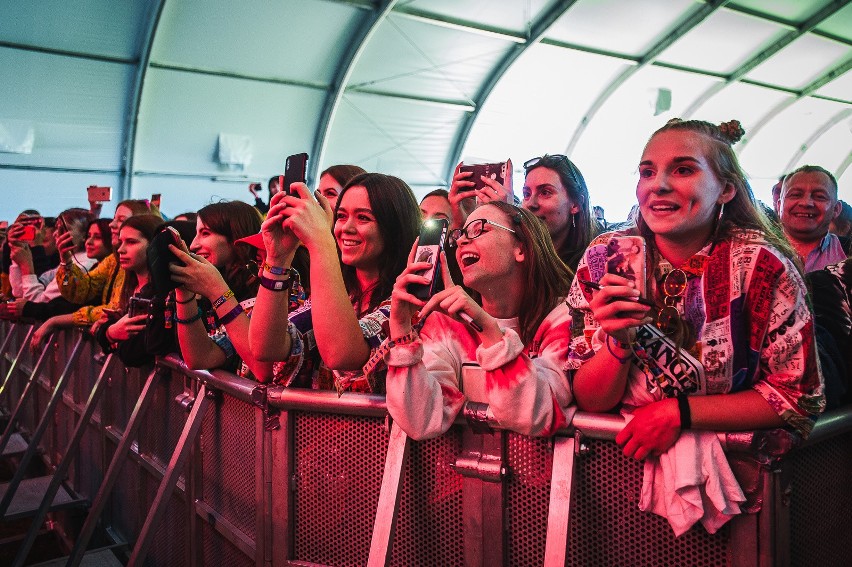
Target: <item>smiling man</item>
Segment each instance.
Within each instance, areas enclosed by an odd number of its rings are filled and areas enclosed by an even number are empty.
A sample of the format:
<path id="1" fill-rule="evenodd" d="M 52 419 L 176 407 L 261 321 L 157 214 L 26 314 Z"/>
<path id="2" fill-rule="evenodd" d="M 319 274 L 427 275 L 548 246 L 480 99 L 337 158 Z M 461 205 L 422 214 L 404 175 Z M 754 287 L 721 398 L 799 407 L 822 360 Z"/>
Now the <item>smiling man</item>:
<path id="1" fill-rule="evenodd" d="M 847 254 L 838 237 L 829 232 L 829 226 L 833 219 L 839 214 L 841 206 L 838 200 L 838 186 L 835 177 L 827 170 L 819 166 L 806 165 L 797 169 L 785 177 L 780 200 L 780 218 L 785 235 L 804 263 L 806 273 L 814 271 L 845 259 Z"/>

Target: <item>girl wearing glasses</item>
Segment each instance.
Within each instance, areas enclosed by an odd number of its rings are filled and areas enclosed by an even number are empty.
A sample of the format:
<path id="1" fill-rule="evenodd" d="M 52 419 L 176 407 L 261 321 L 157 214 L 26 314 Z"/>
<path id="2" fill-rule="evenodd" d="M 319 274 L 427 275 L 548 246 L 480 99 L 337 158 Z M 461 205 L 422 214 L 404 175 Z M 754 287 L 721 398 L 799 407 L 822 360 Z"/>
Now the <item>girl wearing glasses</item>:
<path id="1" fill-rule="evenodd" d="M 274 382 L 287 386 L 377 392 L 385 390 L 383 380 L 363 376 L 361 369 L 385 338 L 390 296 L 394 281 L 406 265 L 406 253 L 416 239 L 420 225 L 420 213 L 414 194 L 405 182 L 395 177 L 376 173 L 365 173 L 352 178 L 340 193 L 333 211 L 325 196 L 317 191 L 315 200 L 304 183 L 292 184 L 293 195 L 279 194 L 273 197 L 268 215 L 261 229 L 267 257 L 261 271 L 259 291 L 250 324 L 249 336 L 252 351 L 260 360 L 274 361 Z M 312 287 L 310 300 L 300 307 L 288 305 L 286 290 L 293 274 L 289 266 L 300 240 L 309 250 Z"/>
<path id="2" fill-rule="evenodd" d="M 736 120 L 718 127 L 706 122 L 674 119 L 652 135 L 643 152 L 637 188 L 639 206 L 638 227 L 598 238 L 592 245 L 604 243 L 615 234 L 642 235 L 647 242 L 647 285 L 655 308 L 637 301 L 639 293 L 631 280 L 610 273 L 602 276 L 599 290 L 583 285 L 579 280 L 595 280 L 600 270 L 583 257 L 569 296 L 575 319 L 569 367 L 575 368 L 572 387 L 579 408 L 588 411 L 609 411 L 621 403 L 623 411 L 633 417 L 616 438 L 626 455 L 639 459 L 664 453 L 685 429 L 742 430 L 788 426 L 806 436 L 824 405 L 822 378 L 817 368 L 812 316 L 805 299 L 806 290 L 788 245 L 773 230 L 756 204 L 731 146 L 744 133 Z"/>
<path id="3" fill-rule="evenodd" d="M 578 168 L 565 155 L 546 155 L 541 157 L 531 159 L 524 163 L 525 174 L 522 207 L 529 210 L 545 224 L 559 256 L 572 270 L 576 270 L 579 261 L 589 243 L 603 229 L 592 216 L 588 190 L 584 179 Z"/>
<path id="4" fill-rule="evenodd" d="M 530 435 L 549 435 L 569 422 L 571 395 L 563 368 L 570 336 L 568 306 L 562 301 L 569 288 L 570 272 L 557 256 L 545 227 L 528 211 L 495 200 L 474 210 L 464 228 L 452 231 L 450 238 L 466 286 L 482 294 L 481 307 L 459 286 L 453 284 L 446 262 L 442 262 L 445 289 L 425 302 L 408 293 L 408 285 L 427 283 L 420 273 L 430 265 L 415 261 L 413 248 L 408 266 L 395 283 L 391 301 L 390 339 L 387 343 L 387 404 L 389 412 L 407 434 L 416 439 L 439 436 L 449 428 L 466 400 L 487 402 L 495 418 L 507 429 Z M 413 326 L 412 319 L 419 310 L 419 323 Z"/>

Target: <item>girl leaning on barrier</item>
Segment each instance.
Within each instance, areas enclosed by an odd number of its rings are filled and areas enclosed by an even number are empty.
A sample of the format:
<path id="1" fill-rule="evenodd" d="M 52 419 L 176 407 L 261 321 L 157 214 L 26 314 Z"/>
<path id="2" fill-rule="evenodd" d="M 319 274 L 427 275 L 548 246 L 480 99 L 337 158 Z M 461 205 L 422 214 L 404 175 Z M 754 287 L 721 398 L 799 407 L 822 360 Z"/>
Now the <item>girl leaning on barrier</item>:
<path id="1" fill-rule="evenodd" d="M 230 201 L 207 205 L 198 211 L 196 235 L 188 249 L 182 240 L 179 246 L 168 246 L 179 262 L 170 266 L 173 281 L 180 285 L 175 292 L 175 320 L 181 353 L 188 367 L 194 369 L 227 368 L 244 377 L 252 377 L 260 382 L 269 382 L 272 372 L 272 364 L 260 362 L 251 352 L 248 339 L 249 323 L 258 288 L 258 266 L 263 260 L 254 247 L 238 241 L 257 233 L 261 224 L 261 216 L 255 208 L 241 201 Z"/>
<path id="2" fill-rule="evenodd" d="M 430 264 L 415 261 L 413 248 L 407 269 L 397 279 L 392 295 L 390 336 L 387 346 L 387 405 L 390 414 L 407 434 L 416 439 L 434 437 L 446 432 L 467 400 L 488 403 L 493 414 L 503 427 L 529 435 L 550 435 L 570 421 L 572 399 L 564 367 L 570 336 L 570 312 L 564 300 L 570 285 L 571 273 L 557 255 L 545 226 L 530 212 L 497 200 L 478 207 L 468 218 L 466 226 L 449 234 L 466 286 L 482 295 L 481 306 L 451 280 L 450 272 L 442 261 L 445 289 L 425 302 L 408 293 L 408 285 L 429 282 L 420 274 Z M 422 327 L 411 323 L 418 311 Z"/>
<path id="3" fill-rule="evenodd" d="M 588 288 L 579 281 L 594 279 L 587 255 L 580 263 L 569 297 L 575 319 L 571 353 L 574 395 L 581 411 L 608 411 L 622 403 L 622 411 L 632 417 L 616 439 L 626 455 L 639 459 L 660 455 L 674 443 L 685 429 L 742 430 L 788 426 L 806 436 L 824 405 L 822 378 L 817 367 L 812 316 L 807 304 L 805 287 L 788 245 L 771 229 L 755 201 L 731 146 L 744 134 L 737 121 L 715 126 L 706 122 L 672 120 L 652 135 L 643 152 L 637 188 L 639 207 L 638 226 L 623 233 L 643 236 L 647 243 L 647 287 L 655 304 L 653 309 L 636 301 L 639 293 L 631 280 L 614 274 L 603 274 L 599 291 Z M 610 233 L 591 243 L 596 245 L 619 233 Z"/>
<path id="4" fill-rule="evenodd" d="M 251 345 L 253 353 L 261 360 L 276 361 L 274 381 L 283 385 L 328 389 L 379 392 L 384 391 L 383 372 L 366 377 L 360 370 L 385 338 L 390 296 L 394 281 L 405 266 L 407 253 L 419 231 L 420 213 L 413 193 L 405 182 L 395 177 L 376 173 L 366 173 L 355 177 L 342 189 L 333 212 L 325 196 L 317 193 L 315 199 L 305 184 L 293 183 L 289 196 L 283 192 L 273 198 L 262 232 L 267 255 L 260 277 L 261 286 L 251 323 Z M 312 290 L 310 301 L 294 310 L 288 301 L 286 291 L 295 275 L 291 269 L 292 258 L 300 240 L 310 253 Z"/>
<path id="5" fill-rule="evenodd" d="M 119 302 L 115 311 L 107 310 L 108 320 L 99 326 L 95 336 L 105 352 L 116 352 L 124 365 L 136 367 L 153 362 L 154 354 L 148 352 L 146 345 L 146 324 L 152 311 L 153 288 L 151 284 L 147 260 L 147 246 L 163 223 L 163 219 L 158 215 L 145 214 L 130 217 L 120 226 L 117 253 L 119 266 L 125 273 Z"/>

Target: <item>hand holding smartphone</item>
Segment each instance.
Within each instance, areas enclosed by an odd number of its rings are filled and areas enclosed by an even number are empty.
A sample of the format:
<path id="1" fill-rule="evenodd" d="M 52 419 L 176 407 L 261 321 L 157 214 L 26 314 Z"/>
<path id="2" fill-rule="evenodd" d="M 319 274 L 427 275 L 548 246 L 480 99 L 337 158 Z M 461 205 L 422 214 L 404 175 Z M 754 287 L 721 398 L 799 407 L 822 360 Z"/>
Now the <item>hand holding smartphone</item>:
<path id="1" fill-rule="evenodd" d="M 448 228 L 448 221 L 444 219 L 431 219 L 424 222 L 422 226 L 414 261 L 431 263 L 431 267 L 421 274 L 430 280 L 430 284 L 412 284 L 408 286 L 409 293 L 421 300 L 426 301 L 439 290 L 442 283 L 440 267 L 440 253 L 443 248 Z"/>
<path id="2" fill-rule="evenodd" d="M 178 284 L 171 279 L 171 273 L 169 267 L 169 263 L 183 264 L 168 247 L 170 243 L 180 248 L 181 238 L 177 230 L 172 227 L 165 227 L 152 238 L 148 245 L 147 252 L 147 261 L 151 280 L 156 294 L 164 294 L 176 288 Z"/>
<path id="3" fill-rule="evenodd" d="M 613 236 L 605 243 L 595 245 L 590 247 L 586 254 L 586 260 L 589 273 L 589 280 L 580 280 L 581 284 L 593 289 L 600 289 L 598 282 L 605 273 L 610 273 L 618 275 L 632 281 L 639 292 L 640 303 L 649 304 L 646 294 L 646 242 L 641 236 Z"/>
<path id="4" fill-rule="evenodd" d="M 96 186 L 92 185 L 87 188 L 88 200 L 90 202 L 99 203 L 111 201 L 112 188 L 107 186 Z"/>
<path id="5" fill-rule="evenodd" d="M 288 156 L 285 163 L 285 171 L 284 175 L 279 177 L 280 190 L 288 195 L 292 195 L 290 188 L 291 184 L 296 182 L 305 183 L 308 157 L 308 153 L 301 153 Z"/>
<path id="6" fill-rule="evenodd" d="M 481 177 L 487 177 L 505 186 L 507 171 L 507 162 L 499 162 L 497 163 L 473 164 L 462 164 L 459 168 L 459 172 L 470 172 L 473 174 L 466 179 L 476 184 L 472 187 L 466 187 L 458 191 L 471 191 L 485 188 L 485 184 Z"/>

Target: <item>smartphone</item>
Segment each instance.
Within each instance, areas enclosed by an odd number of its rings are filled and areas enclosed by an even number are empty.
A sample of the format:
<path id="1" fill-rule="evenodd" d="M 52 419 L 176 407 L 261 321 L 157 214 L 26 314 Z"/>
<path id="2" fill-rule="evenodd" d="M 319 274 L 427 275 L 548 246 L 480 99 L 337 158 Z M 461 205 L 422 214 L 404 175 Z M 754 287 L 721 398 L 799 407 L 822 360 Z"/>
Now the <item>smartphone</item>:
<path id="1" fill-rule="evenodd" d="M 285 163 L 285 173 L 279 181 L 280 185 L 280 189 L 289 195 L 291 184 L 298 182 L 305 183 L 306 179 L 306 172 L 308 157 L 308 153 L 301 153 L 288 156 Z"/>
<path id="2" fill-rule="evenodd" d="M 615 274 L 633 281 L 640 294 L 640 298 L 646 298 L 646 244 L 644 238 L 640 236 L 614 236 L 606 243 L 606 272 Z"/>
<path id="3" fill-rule="evenodd" d="M 88 198 L 89 202 L 107 202 L 111 200 L 112 188 L 105 186 L 96 186 L 92 185 L 87 188 Z"/>
<path id="4" fill-rule="evenodd" d="M 507 172 L 507 162 L 501 162 L 497 163 L 473 164 L 464 164 L 459 168 L 459 172 L 471 172 L 474 174 L 466 179 L 473 182 L 476 186 L 463 188 L 459 191 L 468 191 L 485 188 L 485 184 L 481 178 L 483 176 L 491 179 L 503 185 L 505 181 Z"/>
<path id="5" fill-rule="evenodd" d="M 152 205 L 157 207 L 157 209 L 159 209 L 161 204 L 161 194 L 152 194 L 151 200 L 150 201 Z"/>
<path id="6" fill-rule="evenodd" d="M 181 239 L 180 235 L 174 227 L 164 227 L 150 241 L 147 248 L 147 262 L 151 281 L 157 295 L 163 295 L 176 288 L 178 284 L 172 281 L 169 263 L 183 264 L 169 248 L 169 243 L 180 247 Z"/>
<path id="7" fill-rule="evenodd" d="M 250 183 L 250 184 L 249 188 L 251 192 L 258 193 L 262 192 L 263 188 L 263 187 L 261 183 Z"/>
<path id="8" fill-rule="evenodd" d="M 152 300 L 134 296 L 130 298 L 128 312 L 128 316 L 133 317 L 140 315 L 148 315 L 150 312 Z"/>
<path id="9" fill-rule="evenodd" d="M 23 224 L 22 227 L 22 231 L 19 240 L 23 242 L 31 243 L 35 241 L 37 233 L 37 229 L 35 225 L 29 224 Z"/>
<path id="10" fill-rule="evenodd" d="M 408 289 L 409 293 L 422 300 L 426 301 L 439 290 L 442 283 L 440 267 L 440 252 L 443 248 L 448 228 L 448 221 L 444 219 L 431 219 L 424 222 L 422 226 L 415 256 L 415 262 L 431 262 L 431 267 L 420 274 L 429 279 L 430 284 L 409 284 Z"/>

